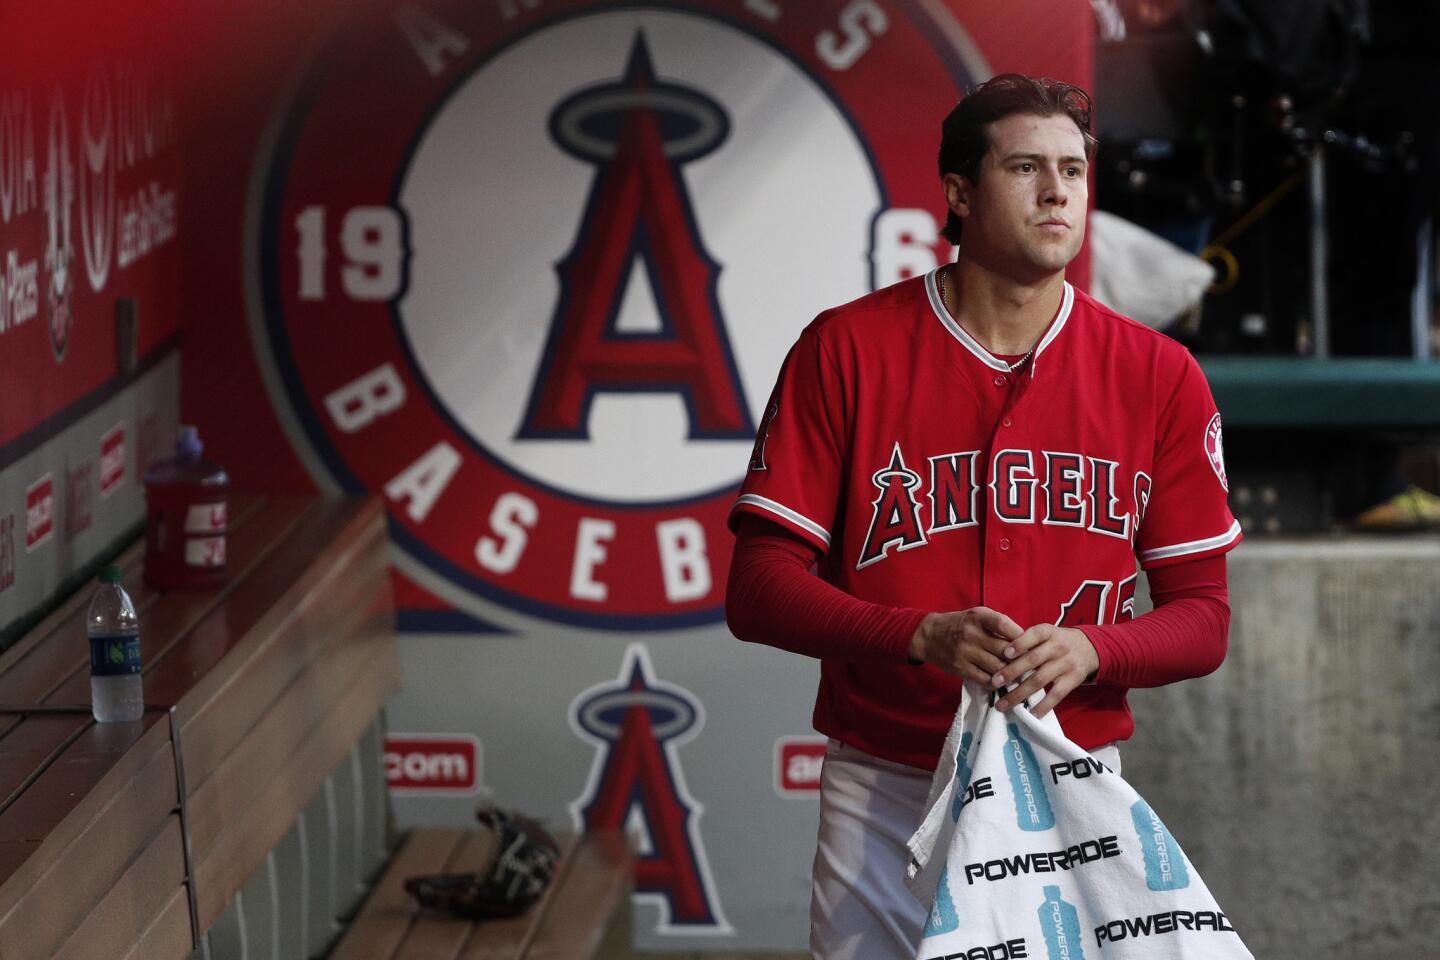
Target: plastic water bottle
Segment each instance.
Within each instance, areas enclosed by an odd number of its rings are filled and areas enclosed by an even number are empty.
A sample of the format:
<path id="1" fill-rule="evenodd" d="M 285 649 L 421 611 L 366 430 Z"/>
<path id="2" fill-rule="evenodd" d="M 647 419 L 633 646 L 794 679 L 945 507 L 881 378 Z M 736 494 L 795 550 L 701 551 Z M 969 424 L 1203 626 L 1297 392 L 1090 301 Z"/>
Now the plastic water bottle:
<path id="1" fill-rule="evenodd" d="M 226 578 L 227 499 L 230 479 L 223 469 L 202 457 L 203 445 L 194 426 L 180 426 L 174 458 L 154 464 L 144 476 L 148 523 L 144 572 L 145 582 L 160 589 L 207 589 L 221 586 Z"/>
<path id="2" fill-rule="evenodd" d="M 103 722 L 140 720 L 143 710 L 140 644 L 138 620 L 132 600 L 121 585 L 122 575 L 119 567 L 111 565 L 104 568 L 100 575 L 100 583 L 92 597 L 87 614 L 87 629 L 90 651 L 92 710 L 95 720 Z"/>

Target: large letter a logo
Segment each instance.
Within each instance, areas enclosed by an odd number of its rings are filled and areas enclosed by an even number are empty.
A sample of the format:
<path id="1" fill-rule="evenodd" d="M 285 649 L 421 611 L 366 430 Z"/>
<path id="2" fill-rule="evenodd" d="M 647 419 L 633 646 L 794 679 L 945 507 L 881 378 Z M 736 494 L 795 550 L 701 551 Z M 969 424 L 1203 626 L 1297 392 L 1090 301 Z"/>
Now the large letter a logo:
<path id="1" fill-rule="evenodd" d="M 906 466 L 898 441 L 894 446 L 889 465 L 873 474 L 872 481 L 879 490 L 878 497 L 872 502 L 873 514 L 857 566 L 857 570 L 885 558 L 891 549 L 901 551 L 927 543 L 919 517 L 920 505 L 913 492 L 921 483 L 921 477 Z"/>
<path id="2" fill-rule="evenodd" d="M 537 378 L 517 437 L 521 439 L 586 439 L 591 402 L 601 393 L 678 393 L 689 410 L 689 439 L 751 439 L 754 428 L 730 350 L 715 291 L 718 268 L 705 252 L 679 167 L 713 150 L 725 138 L 729 123 L 719 105 L 697 90 L 656 80 L 643 36 L 636 36 L 623 82 L 584 89 L 557 107 L 551 118 L 551 134 L 566 151 L 598 167 L 576 244 L 560 267 L 561 295 Z M 635 284 L 649 282 L 659 329 L 621 329 L 622 306 Z"/>
<path id="3" fill-rule="evenodd" d="M 617 682 L 601 684 L 582 693 L 573 703 L 570 720 L 575 733 L 598 747 L 583 795 L 569 806 L 578 829 L 619 829 L 638 834 L 639 852 L 635 873 L 635 900 L 656 902 L 662 912 L 657 934 L 727 934 L 732 931 L 721 910 L 697 826 L 702 807 L 688 793 L 676 751 L 677 745 L 695 735 L 703 724 L 703 706 L 687 691 L 671 684 L 657 683 L 644 645 L 630 644 Z"/>

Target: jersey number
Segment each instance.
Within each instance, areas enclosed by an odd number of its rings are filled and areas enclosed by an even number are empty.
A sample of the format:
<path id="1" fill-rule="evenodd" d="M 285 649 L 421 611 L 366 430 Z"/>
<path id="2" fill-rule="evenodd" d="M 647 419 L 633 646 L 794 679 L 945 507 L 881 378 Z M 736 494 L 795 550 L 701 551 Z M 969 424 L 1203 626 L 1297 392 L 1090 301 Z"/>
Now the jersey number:
<path id="1" fill-rule="evenodd" d="M 1056 625 L 1075 628 L 1081 625 L 1102 625 L 1108 623 L 1122 623 L 1130 621 L 1134 615 L 1134 595 L 1137 575 L 1133 574 L 1116 584 L 1112 581 L 1084 580 L 1069 600 L 1062 604 Z M 1113 605 L 1109 601 L 1113 592 L 1115 599 Z"/>

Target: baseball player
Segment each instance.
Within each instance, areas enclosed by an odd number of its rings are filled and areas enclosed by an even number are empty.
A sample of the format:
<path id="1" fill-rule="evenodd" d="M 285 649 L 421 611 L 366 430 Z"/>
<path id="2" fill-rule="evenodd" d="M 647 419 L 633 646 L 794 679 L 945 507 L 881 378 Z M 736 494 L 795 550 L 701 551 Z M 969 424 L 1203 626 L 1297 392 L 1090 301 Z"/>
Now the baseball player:
<path id="1" fill-rule="evenodd" d="M 1118 743 L 1134 731 L 1125 691 L 1207 674 L 1223 661 L 1229 620 L 1224 555 L 1242 536 L 1227 506 L 1220 419 L 1201 370 L 1181 345 L 1104 307 L 1065 281 L 1065 268 L 1081 247 L 1087 208 L 1087 161 L 1093 153 L 1089 95 L 1073 85 L 1009 74 L 975 88 L 943 122 L 939 164 L 956 262 L 824 312 L 803 331 L 780 372 L 731 521 L 738 535 L 726 604 L 735 635 L 822 659 L 813 724 L 830 739 L 822 775 L 820 828 L 813 874 L 811 950 L 818 959 L 914 957 L 927 911 L 904 888 L 905 841 L 917 825 L 964 677 L 1005 692 L 996 705 L 1005 711 L 1045 687 L 1037 715 L 1055 709 L 1067 736 L 1119 771 Z M 1133 618 L 1137 562 L 1146 571 L 1156 610 Z"/>

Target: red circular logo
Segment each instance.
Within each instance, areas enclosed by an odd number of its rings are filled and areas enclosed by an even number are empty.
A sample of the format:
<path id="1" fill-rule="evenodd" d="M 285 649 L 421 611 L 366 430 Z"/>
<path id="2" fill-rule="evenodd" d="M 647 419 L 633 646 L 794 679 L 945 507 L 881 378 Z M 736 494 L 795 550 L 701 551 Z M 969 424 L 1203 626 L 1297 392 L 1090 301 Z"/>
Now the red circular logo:
<path id="1" fill-rule="evenodd" d="M 607 629 L 670 628 L 719 621 L 731 542 L 724 521 L 749 457 L 756 425 L 786 350 L 818 311 L 931 267 L 949 250 L 937 231 L 941 206 L 933 168 L 939 121 L 964 90 L 989 72 L 941 4 L 918 3 L 905 15 L 868 0 L 783 5 L 759 0 L 635 5 L 558 2 L 482 4 L 431 15 L 409 8 L 344 33 L 301 79 L 273 125 L 269 161 L 252 199 L 259 281 L 251 311 L 261 363 L 296 448 L 322 489 L 384 495 L 403 571 L 460 609 L 508 626 L 543 620 Z"/>

